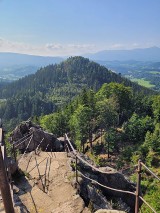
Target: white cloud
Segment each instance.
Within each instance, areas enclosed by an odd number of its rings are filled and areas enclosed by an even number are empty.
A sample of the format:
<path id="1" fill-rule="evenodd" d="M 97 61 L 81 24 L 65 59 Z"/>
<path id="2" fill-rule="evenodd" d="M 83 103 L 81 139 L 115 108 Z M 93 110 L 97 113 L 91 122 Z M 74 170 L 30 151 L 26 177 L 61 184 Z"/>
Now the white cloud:
<path id="1" fill-rule="evenodd" d="M 112 44 L 110 48 L 113 49 L 121 49 L 125 47 L 125 45 L 120 43 L 114 43 L 116 44 Z"/>
<path id="2" fill-rule="evenodd" d="M 95 48 L 96 46 L 92 44 L 70 44 L 66 45 L 70 48 L 77 49 L 81 49 L 84 50 L 82 49 L 86 50 L 84 49 L 90 50 Z"/>
<path id="3" fill-rule="evenodd" d="M 87 44 L 71 43 L 67 44 L 55 43 L 48 43 L 41 45 L 33 45 L 21 42 L 17 42 L 8 40 L 0 37 L 0 52 L 12 52 L 28 54 L 36 55 L 51 56 L 59 56 L 82 55 L 88 53 L 92 53 L 107 49 L 113 50 L 116 49 L 126 49 L 141 48 L 154 46 L 148 43 L 144 44 L 141 44 L 141 45 L 136 42 L 123 44 L 121 43 L 115 43 L 110 45 L 108 44 L 99 46 L 99 47 L 93 44 Z"/>
<path id="4" fill-rule="evenodd" d="M 37 55 L 47 55 L 56 56 L 75 55 L 79 55 L 84 54 L 90 52 L 96 51 L 96 46 L 92 44 L 68 44 L 52 43 L 48 43 L 44 45 L 37 45 L 37 46 L 20 42 L 9 41 L 9 40 L 2 38 L 0 38 L 0 52 L 13 52 L 30 54 Z"/>
<path id="5" fill-rule="evenodd" d="M 52 50 L 56 50 L 63 49 L 63 46 L 60 44 L 48 43 L 50 44 L 46 44 L 46 48 Z"/>
<path id="6" fill-rule="evenodd" d="M 135 43 L 132 44 L 133 47 L 139 47 L 140 45 L 139 44 L 135 42 Z"/>
<path id="7" fill-rule="evenodd" d="M 116 43 L 111 45 L 111 47 L 109 44 L 108 49 L 113 50 L 125 50 L 130 49 L 141 48 L 145 48 L 153 46 L 153 44 L 152 46 L 150 42 L 150 44 L 148 43 L 141 43 L 141 44 L 137 42 L 132 42 L 134 43 L 124 43 L 126 44 L 120 43 Z"/>

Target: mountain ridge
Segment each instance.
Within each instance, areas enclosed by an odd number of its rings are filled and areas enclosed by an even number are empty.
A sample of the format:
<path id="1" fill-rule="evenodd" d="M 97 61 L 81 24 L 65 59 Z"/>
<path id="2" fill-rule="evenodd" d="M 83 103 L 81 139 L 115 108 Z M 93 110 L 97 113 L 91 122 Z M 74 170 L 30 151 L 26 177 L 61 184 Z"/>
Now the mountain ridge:
<path id="1" fill-rule="evenodd" d="M 43 66 L 55 63 L 58 63 L 62 61 L 63 59 L 61 57 L 43 56 L 34 55 L 26 54 L 17 53 L 9 52 L 0 52 L 0 64 L 1 68 L 3 66 L 23 65 L 31 65 L 38 66 Z"/>
<path id="2" fill-rule="evenodd" d="M 97 60 L 114 61 L 126 61 L 130 60 L 141 61 L 160 61 L 160 48 L 158 47 L 150 47 L 148 48 L 139 48 L 128 50 L 105 50 L 90 54 L 86 54 L 83 56 L 87 57 L 92 60 Z"/>

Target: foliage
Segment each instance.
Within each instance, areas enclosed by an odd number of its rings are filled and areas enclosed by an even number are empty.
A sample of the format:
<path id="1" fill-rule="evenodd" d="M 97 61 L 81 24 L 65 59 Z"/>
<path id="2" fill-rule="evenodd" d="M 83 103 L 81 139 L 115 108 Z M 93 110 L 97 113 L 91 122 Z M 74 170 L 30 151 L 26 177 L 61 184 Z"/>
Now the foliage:
<path id="1" fill-rule="evenodd" d="M 73 137 L 74 135 L 75 141 L 82 141 L 82 142 L 87 139 L 91 130 L 92 126 L 92 112 L 91 108 L 88 107 L 83 105 L 79 105 L 79 106 L 76 111 L 75 111 L 71 117 L 70 124 L 70 125 L 72 132 Z"/>
<path id="2" fill-rule="evenodd" d="M 62 112 L 58 112 L 50 115 L 43 116 L 40 120 L 40 125 L 45 129 L 50 132 L 51 132 L 57 136 L 58 137 L 62 136 L 66 133 L 68 128 L 67 129 L 68 124 L 67 123 L 67 119 L 65 115 L 62 110 Z"/>
<path id="3" fill-rule="evenodd" d="M 40 69 L 34 74 L 29 75 L 11 83 L 1 85 L 0 95 L 0 99 L 5 100 L 2 105 L 0 102 L 0 116 L 5 122 L 7 128 L 12 128 L 21 121 L 26 120 L 31 117 L 49 114 L 53 112 L 57 111 L 57 109 L 63 106 L 70 101 L 76 96 L 81 93 L 83 88 L 90 88 L 96 91 L 105 83 L 116 82 L 121 84 L 116 84 L 107 85 L 108 95 L 111 95 L 118 99 L 119 108 L 117 108 L 120 118 L 120 123 L 129 116 L 130 112 L 130 107 L 126 107 L 130 105 L 130 98 L 131 96 L 129 87 L 132 87 L 134 91 L 141 91 L 147 93 L 153 93 L 153 91 L 147 89 L 139 86 L 136 84 L 110 71 L 106 68 L 96 63 L 82 57 L 76 56 L 77 57 L 72 57 L 63 62 L 59 64 L 51 65 Z M 90 100 L 92 103 L 92 92 L 89 93 Z M 14 121 L 10 122 L 11 118 Z"/>
<path id="4" fill-rule="evenodd" d="M 160 95 L 158 95 L 154 97 L 153 100 L 152 109 L 153 107 L 153 112 L 155 120 L 156 123 L 160 123 Z"/>
<path id="5" fill-rule="evenodd" d="M 135 113 L 134 112 L 132 116 L 123 126 L 125 132 L 126 140 L 127 140 L 134 143 L 140 143 L 144 141 L 145 135 L 148 130 L 151 131 L 153 131 L 153 127 L 154 128 L 152 119 L 148 116 L 144 117 L 141 117 Z"/>
<path id="6" fill-rule="evenodd" d="M 107 132 L 106 130 L 105 137 L 106 142 L 105 145 L 105 149 L 109 151 L 110 152 L 111 152 L 115 149 L 117 140 L 117 136 L 116 131 L 114 128 L 109 129 Z"/>
<path id="7" fill-rule="evenodd" d="M 98 125 L 103 129 L 107 130 L 108 128 L 116 125 L 117 121 L 118 115 L 116 111 L 116 103 L 113 102 L 111 98 L 109 99 L 105 99 L 102 101 L 98 101 L 96 104 L 97 121 L 97 125 Z"/>
<path id="8" fill-rule="evenodd" d="M 160 183 L 156 180 L 147 176 L 147 179 L 146 177 L 142 179 L 142 188 L 146 189 L 145 190 L 145 192 L 144 199 L 157 211 L 155 212 L 159 212 L 160 210 Z M 141 212 L 148 213 L 152 212 L 144 203 L 141 208 Z"/>
<path id="9" fill-rule="evenodd" d="M 127 87 L 122 84 L 115 83 L 111 83 L 109 84 L 103 84 L 102 88 L 98 91 L 97 95 L 97 99 L 99 99 L 104 100 L 105 98 L 110 99 L 108 98 L 112 98 L 112 103 L 114 102 L 116 105 L 116 112 L 117 112 L 119 116 L 119 120 L 118 124 L 121 123 L 122 123 L 129 117 L 130 113 L 131 109 L 132 111 L 131 105 L 132 107 L 132 91 L 130 87 Z"/>

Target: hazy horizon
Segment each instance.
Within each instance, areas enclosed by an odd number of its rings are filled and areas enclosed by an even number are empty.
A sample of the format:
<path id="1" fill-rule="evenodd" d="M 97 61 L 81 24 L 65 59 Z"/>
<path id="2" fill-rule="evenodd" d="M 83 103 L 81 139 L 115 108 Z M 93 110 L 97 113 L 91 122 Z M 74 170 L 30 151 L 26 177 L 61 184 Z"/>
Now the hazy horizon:
<path id="1" fill-rule="evenodd" d="M 160 30 L 159 25 L 160 15 L 159 11 L 160 5 L 160 0 L 140 0 L 123 0 L 119 1 L 115 0 L 84 0 L 80 1 L 70 0 L 66 1 L 62 0 L 57 1 L 55 0 L 50 1 L 36 0 L 32 1 L 8 0 L 9 1 L 1 0 L 0 3 L 0 11 L 1 15 L 0 24 L 1 28 L 0 37 L 0 52 L 10 52 L 44 56 L 60 56 L 81 55 L 106 50 L 124 50 L 142 48 L 147 48 L 155 46 L 160 47 Z"/>

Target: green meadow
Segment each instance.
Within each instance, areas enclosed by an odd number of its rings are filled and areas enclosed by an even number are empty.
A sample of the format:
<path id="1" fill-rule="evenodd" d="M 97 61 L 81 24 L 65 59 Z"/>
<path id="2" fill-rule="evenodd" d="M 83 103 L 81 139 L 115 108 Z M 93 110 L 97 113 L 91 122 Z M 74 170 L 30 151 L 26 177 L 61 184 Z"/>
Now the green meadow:
<path id="1" fill-rule="evenodd" d="M 156 85 L 151 84 L 150 81 L 148 81 L 143 79 L 134 78 L 130 79 L 131 81 L 136 82 L 139 84 L 139 85 L 147 87 L 148 88 L 152 88 Z"/>

